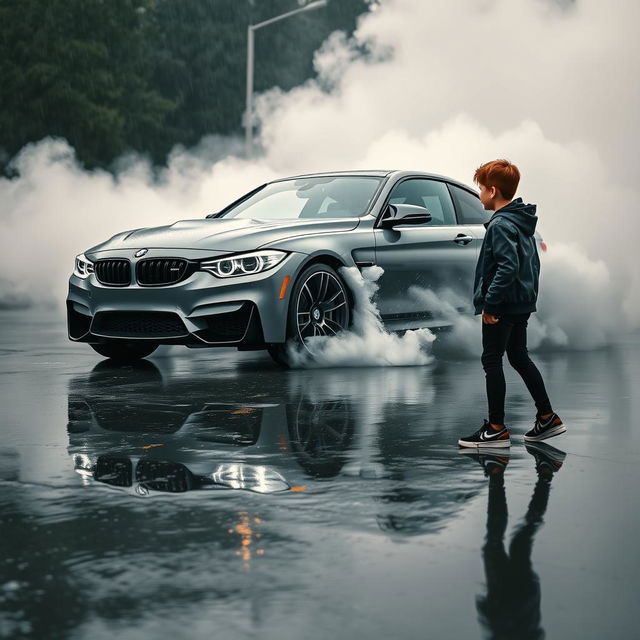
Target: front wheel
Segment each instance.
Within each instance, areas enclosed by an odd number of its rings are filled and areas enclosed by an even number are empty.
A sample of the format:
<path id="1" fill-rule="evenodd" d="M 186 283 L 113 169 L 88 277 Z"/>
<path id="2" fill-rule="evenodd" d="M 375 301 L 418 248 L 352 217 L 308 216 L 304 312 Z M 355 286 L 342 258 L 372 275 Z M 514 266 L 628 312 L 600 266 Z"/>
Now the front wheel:
<path id="1" fill-rule="evenodd" d="M 351 321 L 351 301 L 347 287 L 340 275 L 330 266 L 323 263 L 316 263 L 305 269 L 296 281 L 291 293 L 287 321 L 287 342 L 268 345 L 267 349 L 272 358 L 284 368 L 292 365 L 287 346 L 290 342 L 294 346 L 307 346 L 307 341 L 311 338 L 321 336 L 329 337 L 349 328 Z"/>
<path id="2" fill-rule="evenodd" d="M 157 349 L 158 344 L 121 341 L 110 341 L 103 343 L 89 345 L 99 354 L 114 361 L 124 363 L 137 361 L 148 356 Z"/>

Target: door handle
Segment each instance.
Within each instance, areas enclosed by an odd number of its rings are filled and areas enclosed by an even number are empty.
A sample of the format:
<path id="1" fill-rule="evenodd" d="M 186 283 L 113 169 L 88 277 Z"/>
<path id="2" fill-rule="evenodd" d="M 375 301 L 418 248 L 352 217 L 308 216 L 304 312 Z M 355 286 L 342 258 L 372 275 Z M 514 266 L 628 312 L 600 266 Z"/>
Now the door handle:
<path id="1" fill-rule="evenodd" d="M 461 233 L 456 236 L 453 241 L 461 245 L 466 245 L 472 241 L 474 237 Z"/>

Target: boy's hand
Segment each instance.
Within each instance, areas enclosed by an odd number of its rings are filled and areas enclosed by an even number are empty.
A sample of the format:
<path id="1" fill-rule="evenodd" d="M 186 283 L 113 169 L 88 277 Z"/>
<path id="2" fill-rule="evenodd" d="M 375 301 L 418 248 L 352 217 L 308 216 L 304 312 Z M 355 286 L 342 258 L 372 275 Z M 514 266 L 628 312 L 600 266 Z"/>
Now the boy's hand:
<path id="1" fill-rule="evenodd" d="M 495 324 L 499 322 L 499 318 L 490 314 L 487 314 L 484 310 L 482 313 L 482 320 L 483 324 Z"/>

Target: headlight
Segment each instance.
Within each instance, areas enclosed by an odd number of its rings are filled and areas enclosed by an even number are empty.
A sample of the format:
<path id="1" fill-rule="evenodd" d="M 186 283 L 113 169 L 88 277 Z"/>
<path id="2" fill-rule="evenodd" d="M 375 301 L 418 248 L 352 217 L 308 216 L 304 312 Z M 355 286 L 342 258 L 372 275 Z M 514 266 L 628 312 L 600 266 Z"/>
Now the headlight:
<path id="1" fill-rule="evenodd" d="M 266 466 L 251 465 L 243 463 L 221 463 L 215 471 L 210 476 L 214 483 L 237 489 L 244 489 L 260 493 L 269 493 L 288 490 L 290 486 L 282 475 L 273 469 Z"/>
<path id="2" fill-rule="evenodd" d="M 75 258 L 75 262 L 74 269 L 73 273 L 78 277 L 83 278 L 87 278 L 90 274 L 94 273 L 94 264 L 86 258 L 85 254 L 81 254 Z"/>
<path id="3" fill-rule="evenodd" d="M 221 278 L 255 274 L 271 269 L 284 260 L 288 253 L 276 250 L 264 250 L 215 260 L 210 260 L 201 262 L 201 269 Z"/>
<path id="4" fill-rule="evenodd" d="M 74 455 L 74 465 L 75 471 L 81 475 L 86 476 L 92 477 L 96 464 L 96 460 L 95 456 L 91 456 L 81 453 L 79 453 Z"/>

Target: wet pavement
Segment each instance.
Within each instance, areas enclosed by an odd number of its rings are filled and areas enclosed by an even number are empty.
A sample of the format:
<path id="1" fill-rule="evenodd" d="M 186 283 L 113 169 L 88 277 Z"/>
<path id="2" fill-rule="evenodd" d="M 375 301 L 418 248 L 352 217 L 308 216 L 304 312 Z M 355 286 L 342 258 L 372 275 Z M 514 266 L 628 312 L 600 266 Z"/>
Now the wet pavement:
<path id="1" fill-rule="evenodd" d="M 510 455 L 490 459 L 457 452 L 456 439 L 478 428 L 485 410 L 482 370 L 477 360 L 451 360 L 441 353 L 429 367 L 281 371 L 260 351 L 162 349 L 139 366 L 117 367 L 103 361 L 86 346 L 68 343 L 63 321 L 54 315 L 0 314 L 0 488 L 0 637 L 5 638 L 266 638 L 569 638 L 638 637 L 640 507 L 639 334 L 599 351 L 535 354 L 555 408 L 569 426 L 568 434 L 551 440 L 552 448 L 525 448 L 520 437 L 532 424 L 532 404 L 520 379 L 508 369 L 508 422 L 514 435 Z"/>

